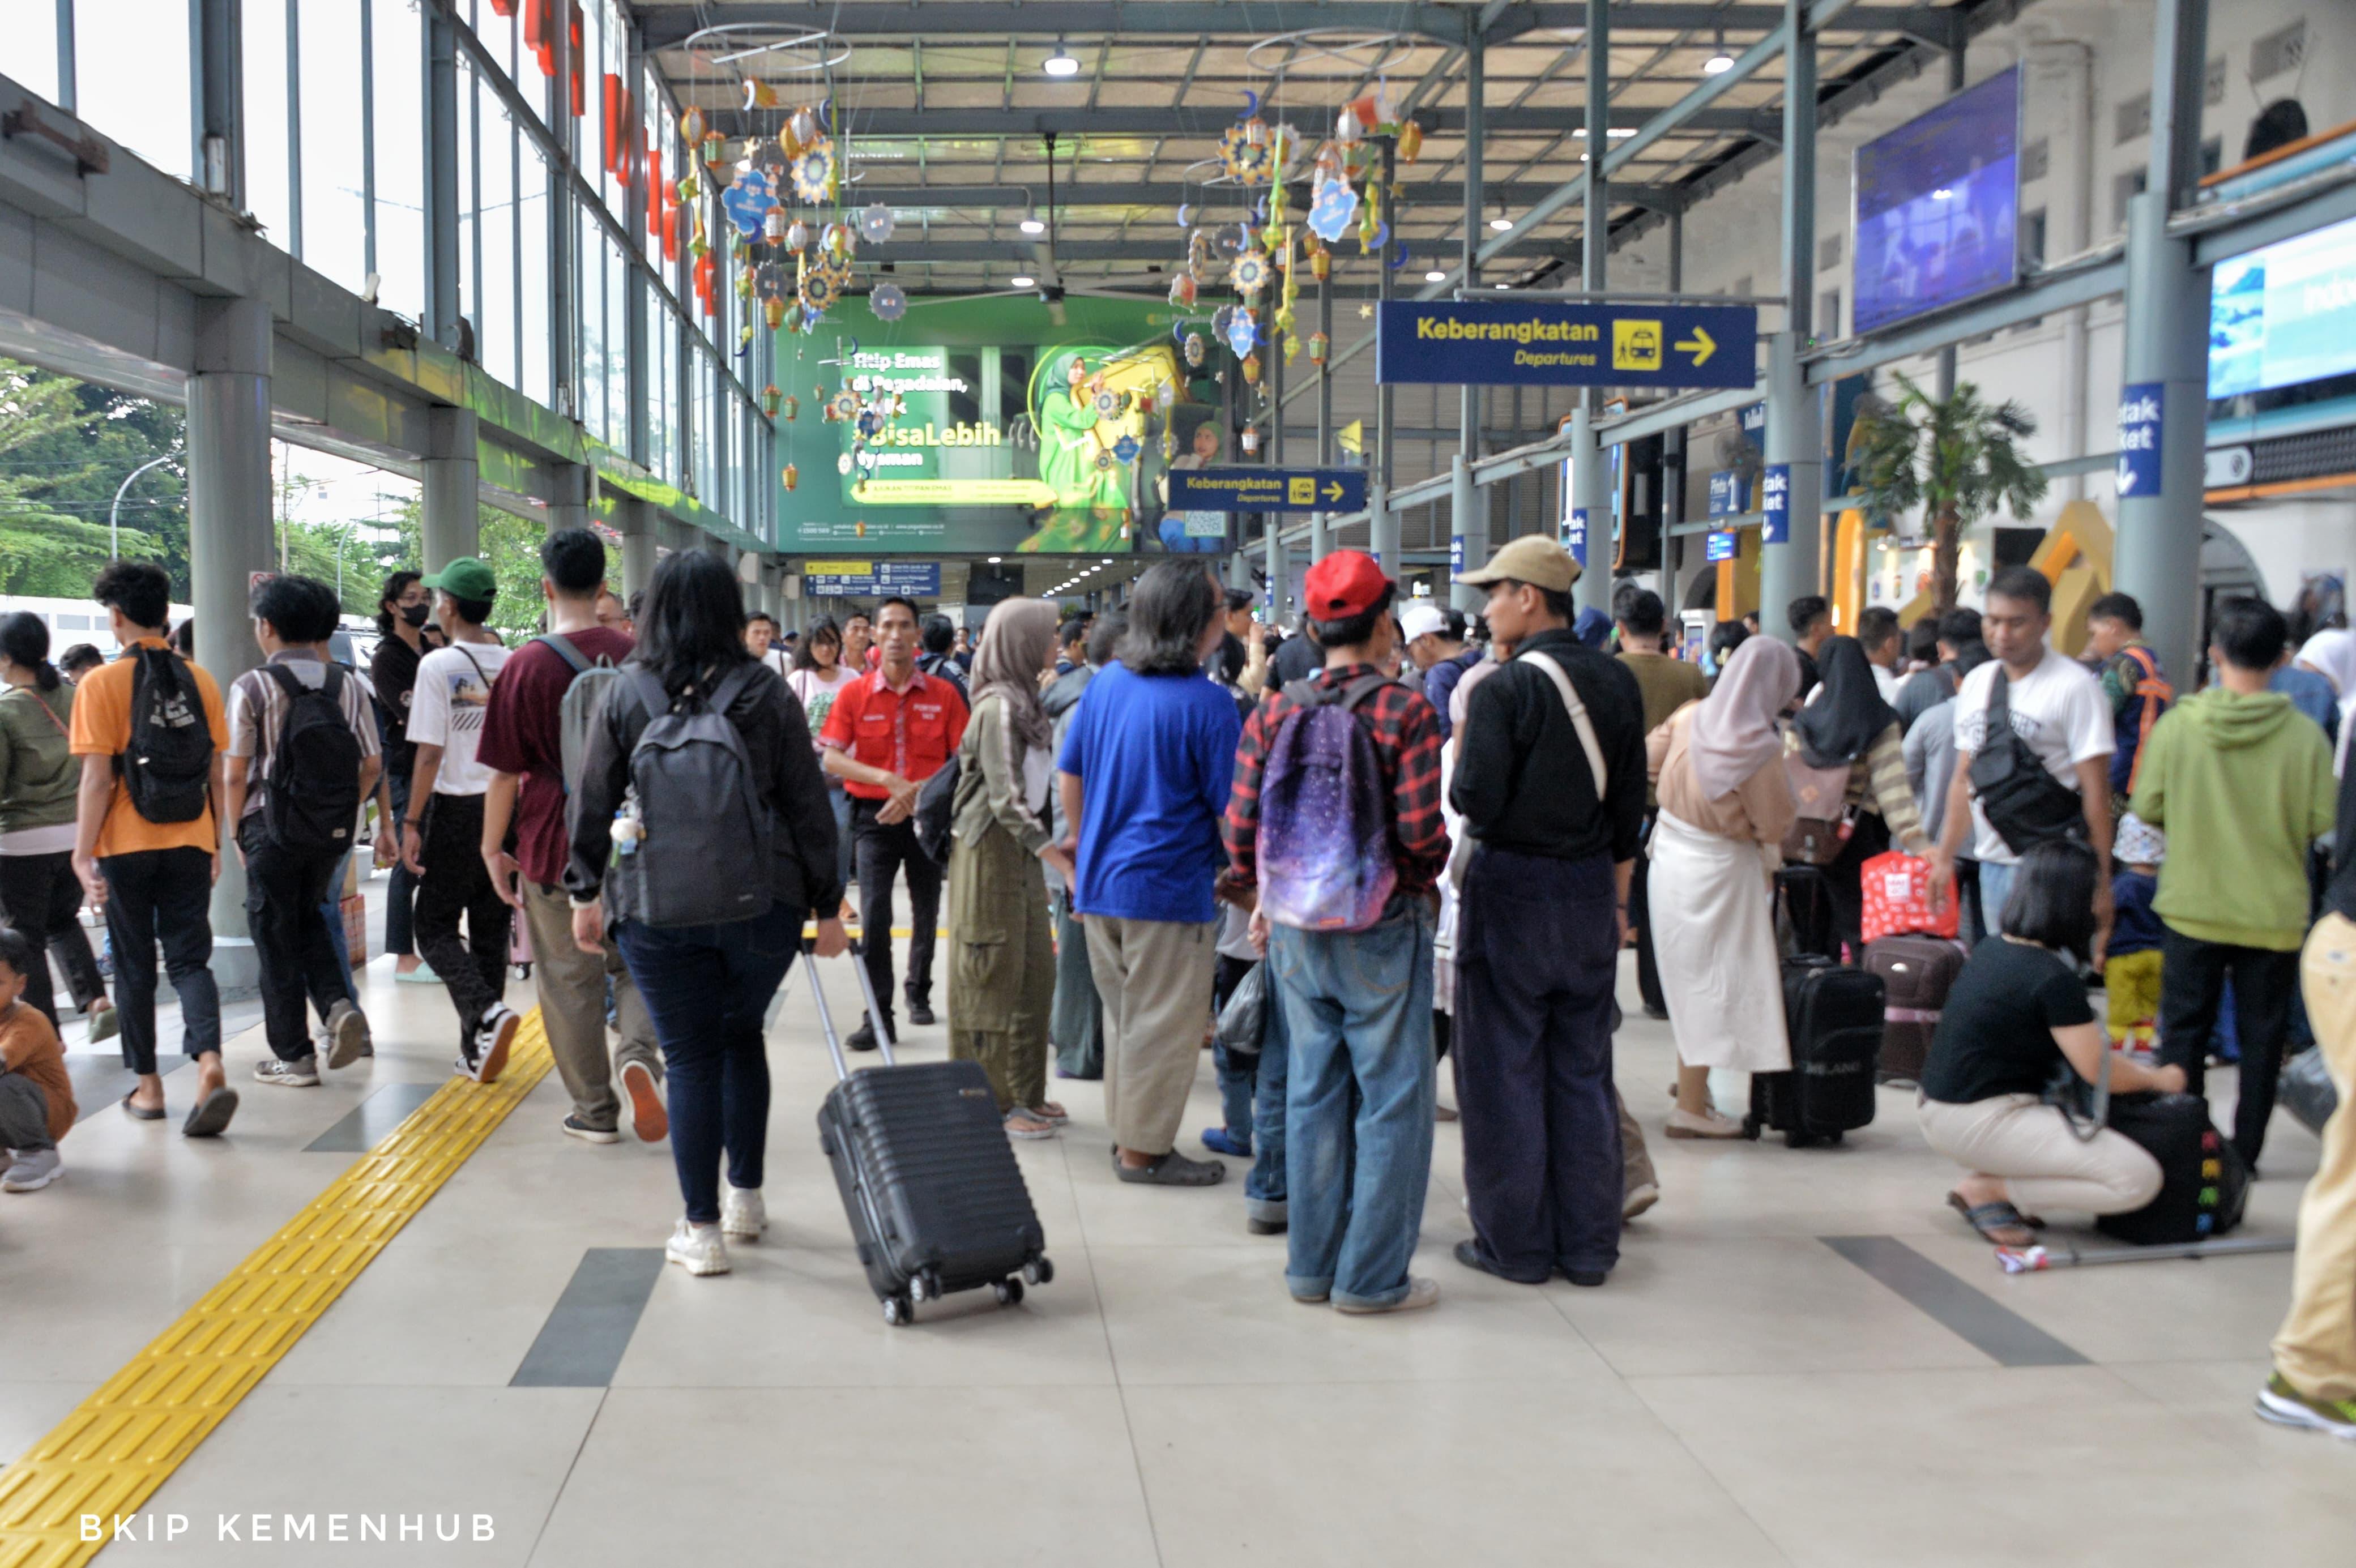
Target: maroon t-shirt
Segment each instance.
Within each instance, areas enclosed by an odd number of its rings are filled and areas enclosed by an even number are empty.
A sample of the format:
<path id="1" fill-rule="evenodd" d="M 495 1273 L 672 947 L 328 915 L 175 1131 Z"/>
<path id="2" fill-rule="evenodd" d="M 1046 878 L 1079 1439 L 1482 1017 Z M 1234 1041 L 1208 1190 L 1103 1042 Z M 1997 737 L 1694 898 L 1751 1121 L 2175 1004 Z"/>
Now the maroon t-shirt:
<path id="1" fill-rule="evenodd" d="M 574 676 L 571 667 L 556 651 L 534 639 L 517 650 L 508 660 L 492 687 L 478 750 L 478 760 L 487 768 L 520 776 L 515 827 L 517 859 L 524 877 L 544 886 L 561 886 L 569 851 L 565 816 L 565 791 L 561 768 L 560 705 Z M 594 662 L 602 656 L 619 666 L 634 649 L 632 638 L 603 626 L 565 635 L 584 658 Z"/>

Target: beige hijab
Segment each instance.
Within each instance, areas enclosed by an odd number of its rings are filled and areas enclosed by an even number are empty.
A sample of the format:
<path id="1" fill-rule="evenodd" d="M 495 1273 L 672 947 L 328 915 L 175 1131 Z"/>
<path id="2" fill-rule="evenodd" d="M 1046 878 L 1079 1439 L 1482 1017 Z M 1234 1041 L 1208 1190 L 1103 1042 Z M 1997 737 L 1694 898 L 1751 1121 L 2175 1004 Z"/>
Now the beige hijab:
<path id="1" fill-rule="evenodd" d="M 1055 604 L 1035 597 L 1003 600 L 991 610 L 981 635 L 970 674 L 974 704 L 994 690 L 1002 697 L 1010 724 L 1025 746 L 1045 749 L 1052 743 L 1052 725 L 1039 700 L 1039 677 L 1059 622 Z"/>
<path id="2" fill-rule="evenodd" d="M 1753 635 L 1739 645 L 1690 722 L 1687 753 L 1705 799 L 1714 800 L 1737 791 L 1754 773 L 1780 759 L 1784 747 L 1776 722 L 1797 691 L 1801 674 L 1793 647 L 1770 635 Z"/>

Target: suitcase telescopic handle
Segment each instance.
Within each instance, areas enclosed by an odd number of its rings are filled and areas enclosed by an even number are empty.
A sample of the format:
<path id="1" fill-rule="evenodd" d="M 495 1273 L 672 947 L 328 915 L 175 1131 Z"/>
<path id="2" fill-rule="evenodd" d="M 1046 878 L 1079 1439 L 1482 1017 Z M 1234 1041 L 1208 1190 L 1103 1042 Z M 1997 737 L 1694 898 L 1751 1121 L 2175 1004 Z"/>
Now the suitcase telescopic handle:
<path id="1" fill-rule="evenodd" d="M 801 955 L 825 1039 L 839 1080 L 847 1079 L 850 1069 L 832 1019 L 811 947 L 805 944 Z M 875 1001 L 871 980 L 864 965 L 862 943 L 853 939 L 847 947 L 866 1006 L 869 1019 L 874 1029 L 884 1066 L 896 1066 L 894 1044 L 887 1021 Z"/>

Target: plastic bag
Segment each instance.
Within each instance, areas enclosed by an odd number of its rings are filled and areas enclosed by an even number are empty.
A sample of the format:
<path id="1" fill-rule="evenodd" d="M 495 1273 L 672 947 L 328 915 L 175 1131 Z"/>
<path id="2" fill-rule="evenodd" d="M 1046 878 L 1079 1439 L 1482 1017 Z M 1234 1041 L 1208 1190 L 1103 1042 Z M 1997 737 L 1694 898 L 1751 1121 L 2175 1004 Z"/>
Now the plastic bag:
<path id="1" fill-rule="evenodd" d="M 1257 1055 L 1260 1051 L 1269 1000 L 1266 960 L 1255 963 L 1237 984 L 1216 1018 L 1217 1038 L 1231 1055 Z"/>

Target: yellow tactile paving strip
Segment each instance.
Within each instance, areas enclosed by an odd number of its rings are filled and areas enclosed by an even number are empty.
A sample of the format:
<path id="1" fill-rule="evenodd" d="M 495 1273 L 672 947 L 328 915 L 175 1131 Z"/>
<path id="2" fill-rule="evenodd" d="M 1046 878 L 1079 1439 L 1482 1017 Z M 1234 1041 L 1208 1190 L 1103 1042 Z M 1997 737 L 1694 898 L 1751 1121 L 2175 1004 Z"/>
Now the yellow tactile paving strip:
<path id="1" fill-rule="evenodd" d="M 487 1086 L 453 1078 L 27 1453 L 0 1473 L 0 1568 L 61 1568 L 88 1562 L 106 1542 L 83 1541 L 82 1518 L 133 1514 L 200 1444 L 539 1083 L 552 1064 L 537 1008 L 523 1020 L 500 1080 Z"/>

